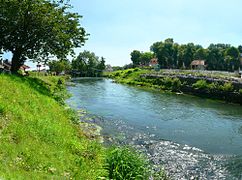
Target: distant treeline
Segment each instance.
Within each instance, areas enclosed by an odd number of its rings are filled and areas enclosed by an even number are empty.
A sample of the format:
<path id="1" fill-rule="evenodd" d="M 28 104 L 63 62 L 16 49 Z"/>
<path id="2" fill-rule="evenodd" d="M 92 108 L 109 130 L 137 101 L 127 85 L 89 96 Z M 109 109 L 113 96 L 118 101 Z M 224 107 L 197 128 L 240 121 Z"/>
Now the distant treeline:
<path id="1" fill-rule="evenodd" d="M 208 48 L 204 48 L 200 45 L 195 45 L 194 43 L 182 44 L 175 43 L 172 38 L 169 38 L 164 41 L 156 42 L 150 47 L 150 52 L 142 52 L 135 50 L 131 52 L 131 60 L 134 66 L 143 65 L 147 65 L 152 57 L 156 57 L 161 68 L 182 69 L 189 69 L 192 61 L 195 60 L 205 60 L 207 70 L 235 71 L 239 69 L 240 65 L 240 61 L 242 50 L 242 46 L 235 47 L 228 44 L 210 44 Z"/>
<path id="2" fill-rule="evenodd" d="M 74 76 L 86 77 L 90 77 L 101 76 L 103 71 L 105 68 L 105 60 L 102 56 L 101 58 L 95 55 L 95 53 L 88 51 L 83 51 L 85 52 L 81 52 L 77 57 L 78 58 L 73 59 L 72 62 L 65 60 L 53 61 L 48 64 L 51 72 L 56 72 L 57 74 L 61 74 L 62 72 L 73 75 Z"/>

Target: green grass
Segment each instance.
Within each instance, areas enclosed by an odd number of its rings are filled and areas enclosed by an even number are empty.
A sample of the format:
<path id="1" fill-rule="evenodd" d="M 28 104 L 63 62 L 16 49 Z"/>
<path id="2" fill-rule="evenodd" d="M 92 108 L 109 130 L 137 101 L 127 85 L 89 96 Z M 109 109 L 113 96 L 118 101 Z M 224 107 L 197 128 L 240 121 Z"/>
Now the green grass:
<path id="1" fill-rule="evenodd" d="M 156 177 L 157 173 L 151 173 L 150 166 L 146 158 L 132 149 L 126 148 L 106 148 L 96 141 L 88 139 L 88 135 L 83 133 L 80 127 L 80 123 L 75 112 L 65 107 L 64 100 L 68 95 L 65 89 L 65 77 L 53 77 L 49 76 L 29 77 L 22 77 L 6 75 L 0 75 L 0 173 L 0 179 L 78 179 L 82 180 L 111 179 L 148 179 L 151 174 L 156 179 L 166 179 L 162 176 Z M 161 175 L 165 175 L 163 170 Z M 136 73 L 137 70 L 131 71 Z"/>
<path id="2" fill-rule="evenodd" d="M 104 165 L 105 161 L 105 149 L 99 143 L 87 139 L 78 126 L 72 123 L 69 111 L 62 104 L 62 100 L 58 99 L 58 95 L 61 91 L 62 85 L 57 78 L 42 77 L 41 79 L 37 78 L 23 78 L 14 76 L 0 75 L 0 165 L 0 179 L 71 179 L 95 179 L 107 175 Z"/>
<path id="3" fill-rule="evenodd" d="M 112 179 L 129 180 L 133 179 L 138 180 L 148 179 L 151 174 L 150 169 L 151 169 L 149 164 L 146 158 L 140 154 L 138 153 L 133 149 L 129 147 L 118 147 L 120 148 L 114 147 L 116 148 L 111 148 L 108 153 L 107 164 L 107 169 L 109 172 L 109 178 Z"/>
<path id="4" fill-rule="evenodd" d="M 116 82 L 121 83 L 138 86 L 142 86 L 158 90 L 169 92 L 183 92 L 189 94 L 193 94 L 197 96 L 223 100 L 227 102 L 232 102 L 240 104 L 242 103 L 241 98 L 242 93 L 242 89 L 234 84 L 232 80 L 234 80 L 231 74 L 227 73 L 217 72 L 209 72 L 203 71 L 205 72 L 188 71 L 162 70 L 158 72 L 151 70 L 135 68 L 135 69 L 120 70 L 113 72 L 107 74 L 107 77 L 113 78 Z M 209 77 L 217 78 L 221 81 L 214 80 L 214 82 L 210 82 L 205 79 Z M 190 76 L 198 77 L 191 80 Z M 187 74 L 188 76 L 183 77 Z"/>

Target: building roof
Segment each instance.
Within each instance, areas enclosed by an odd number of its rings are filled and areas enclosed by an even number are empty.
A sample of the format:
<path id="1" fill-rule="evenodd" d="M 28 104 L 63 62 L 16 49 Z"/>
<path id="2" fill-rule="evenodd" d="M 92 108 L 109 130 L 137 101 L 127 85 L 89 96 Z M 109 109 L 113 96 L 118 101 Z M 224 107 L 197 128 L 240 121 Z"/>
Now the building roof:
<path id="1" fill-rule="evenodd" d="M 194 66 L 198 65 L 205 66 L 205 60 L 193 60 L 191 63 L 192 66 L 196 65 Z"/>
<path id="2" fill-rule="evenodd" d="M 156 58 L 152 58 L 150 61 L 150 65 L 153 65 L 158 64 L 158 59 Z"/>
<path id="3" fill-rule="evenodd" d="M 11 68 L 11 64 L 7 62 L 3 62 L 3 66 L 6 68 L 10 69 Z"/>
<path id="4" fill-rule="evenodd" d="M 29 69 L 30 67 L 26 65 L 23 65 L 19 68 L 22 69 Z"/>

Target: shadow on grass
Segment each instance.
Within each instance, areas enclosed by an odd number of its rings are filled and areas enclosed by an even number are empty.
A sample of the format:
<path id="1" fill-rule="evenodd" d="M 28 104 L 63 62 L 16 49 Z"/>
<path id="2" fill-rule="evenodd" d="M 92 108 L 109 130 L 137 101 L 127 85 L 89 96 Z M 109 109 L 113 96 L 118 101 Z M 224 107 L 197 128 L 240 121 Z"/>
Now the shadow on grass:
<path id="1" fill-rule="evenodd" d="M 34 77 L 26 77 L 15 75 L 6 75 L 12 78 L 16 81 L 27 84 L 30 87 L 40 93 L 44 95 L 49 96 L 51 97 L 52 95 L 51 88 L 51 84 L 49 84 L 38 78 Z"/>

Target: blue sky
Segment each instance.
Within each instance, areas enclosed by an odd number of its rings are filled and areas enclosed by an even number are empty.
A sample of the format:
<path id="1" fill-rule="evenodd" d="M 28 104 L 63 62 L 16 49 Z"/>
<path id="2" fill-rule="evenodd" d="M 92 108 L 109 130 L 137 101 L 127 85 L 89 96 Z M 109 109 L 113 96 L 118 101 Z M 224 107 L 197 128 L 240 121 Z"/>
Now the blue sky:
<path id="1" fill-rule="evenodd" d="M 89 39 L 81 50 L 87 50 L 93 51 L 96 55 L 105 57 L 108 64 L 117 65 L 122 65 L 130 63 L 130 52 L 135 49 L 142 51 L 149 51 L 149 47 L 156 41 L 162 41 L 168 38 L 173 38 L 175 42 L 184 43 L 193 42 L 207 47 L 211 43 L 227 43 L 236 46 L 242 43 L 242 14 L 241 12 L 242 4 L 241 0 L 191 0 L 103 0 L 71 0 L 74 10 L 83 16 L 81 23 L 90 35 Z M 76 50 L 77 54 L 80 50 Z"/>
<path id="2" fill-rule="evenodd" d="M 105 57 L 108 64 L 115 65 L 123 65 L 131 62 L 130 58 L 130 54 L 133 50 L 148 51 L 150 46 L 157 41 L 163 41 L 167 38 L 172 38 L 180 44 L 184 43 L 193 42 L 196 44 L 200 44 L 206 47 L 211 43 L 227 43 L 236 46 L 242 43 L 242 15 L 241 11 L 242 7 L 242 0 L 154 0 L 70 0 L 74 8 L 73 11 L 78 13 L 83 16 L 81 23 L 88 33 L 90 33 L 89 39 L 81 49 L 76 49 L 77 55 L 80 51 L 87 50 L 94 52 L 96 55 Z"/>

